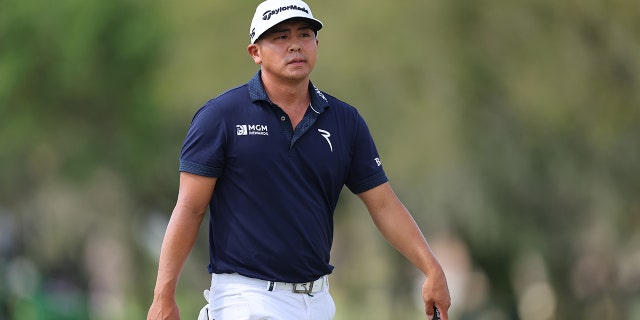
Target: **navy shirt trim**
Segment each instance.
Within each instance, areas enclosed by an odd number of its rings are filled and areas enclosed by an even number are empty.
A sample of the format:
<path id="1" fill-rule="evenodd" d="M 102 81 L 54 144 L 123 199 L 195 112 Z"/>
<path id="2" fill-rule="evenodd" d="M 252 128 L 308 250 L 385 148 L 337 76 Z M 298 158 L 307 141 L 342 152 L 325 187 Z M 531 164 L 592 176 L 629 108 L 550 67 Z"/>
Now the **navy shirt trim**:
<path id="1" fill-rule="evenodd" d="M 179 171 L 191 173 L 198 175 L 209 177 L 219 177 L 222 173 L 222 169 L 207 166 L 196 163 L 191 162 L 184 160 L 180 160 Z"/>

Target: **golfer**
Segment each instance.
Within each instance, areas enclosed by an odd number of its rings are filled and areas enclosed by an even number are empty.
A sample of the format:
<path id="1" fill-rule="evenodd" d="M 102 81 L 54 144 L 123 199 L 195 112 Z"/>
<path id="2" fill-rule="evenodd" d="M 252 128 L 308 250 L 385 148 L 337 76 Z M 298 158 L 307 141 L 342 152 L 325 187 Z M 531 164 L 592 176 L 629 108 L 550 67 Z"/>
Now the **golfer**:
<path id="1" fill-rule="evenodd" d="M 248 54 L 260 68 L 248 83 L 232 89 L 209 101 L 195 113 L 183 145 L 180 158 L 180 182 L 177 203 L 170 219 L 162 245 L 153 301 L 147 320 L 180 319 L 175 293 L 181 269 L 194 243 L 205 212 L 209 207 L 209 245 L 211 284 L 206 294 L 208 303 L 201 312 L 200 319 L 232 320 L 266 319 L 279 320 L 326 320 L 335 318 L 336 307 L 328 289 L 333 268 L 330 259 L 334 228 L 333 216 L 341 190 L 345 186 L 362 200 L 375 224 L 385 238 L 426 275 L 422 292 L 427 320 L 432 318 L 437 306 L 443 319 L 447 320 L 450 299 L 445 275 L 414 219 L 392 190 L 366 123 L 354 107 L 318 89 L 309 79 L 317 60 L 318 41 L 317 33 L 323 26 L 305 2 L 298 0 L 268 0 L 258 5 L 249 30 Z"/>

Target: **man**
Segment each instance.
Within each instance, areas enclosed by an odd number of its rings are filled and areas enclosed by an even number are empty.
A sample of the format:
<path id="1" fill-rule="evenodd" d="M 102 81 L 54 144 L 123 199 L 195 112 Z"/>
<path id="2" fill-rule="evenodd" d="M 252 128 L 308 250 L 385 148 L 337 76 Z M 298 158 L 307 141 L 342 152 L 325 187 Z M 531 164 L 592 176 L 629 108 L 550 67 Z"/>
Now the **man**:
<path id="1" fill-rule="evenodd" d="M 335 306 L 328 290 L 328 275 L 333 271 L 329 259 L 333 236 L 333 212 L 344 184 L 363 201 L 375 224 L 387 240 L 426 275 L 422 291 L 427 317 L 432 320 L 435 306 L 447 320 L 450 298 L 444 273 L 411 215 L 391 189 L 367 126 L 355 108 L 317 89 L 309 80 L 316 62 L 318 43 L 316 35 L 323 25 L 312 14 L 307 4 L 299 0 L 268 0 L 258 5 L 251 24 L 248 52 L 260 70 L 247 84 L 230 90 L 205 104 L 195 115 L 183 146 L 180 161 L 180 182 L 178 198 L 163 240 L 153 301 L 147 319 L 180 319 L 174 295 L 180 272 L 193 244 L 208 205 L 210 210 L 209 230 L 211 287 L 206 296 L 209 303 L 201 314 L 201 318 L 224 320 L 249 319 L 334 319 Z"/>

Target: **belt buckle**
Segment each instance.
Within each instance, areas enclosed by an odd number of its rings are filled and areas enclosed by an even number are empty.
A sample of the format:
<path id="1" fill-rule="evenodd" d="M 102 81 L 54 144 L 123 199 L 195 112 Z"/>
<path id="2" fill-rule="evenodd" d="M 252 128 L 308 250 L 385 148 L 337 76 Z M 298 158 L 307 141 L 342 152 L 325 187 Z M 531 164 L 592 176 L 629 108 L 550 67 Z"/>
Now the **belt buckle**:
<path id="1" fill-rule="evenodd" d="M 299 293 L 308 294 L 312 293 L 314 282 L 309 282 L 305 283 L 297 283 L 293 284 L 293 293 Z"/>

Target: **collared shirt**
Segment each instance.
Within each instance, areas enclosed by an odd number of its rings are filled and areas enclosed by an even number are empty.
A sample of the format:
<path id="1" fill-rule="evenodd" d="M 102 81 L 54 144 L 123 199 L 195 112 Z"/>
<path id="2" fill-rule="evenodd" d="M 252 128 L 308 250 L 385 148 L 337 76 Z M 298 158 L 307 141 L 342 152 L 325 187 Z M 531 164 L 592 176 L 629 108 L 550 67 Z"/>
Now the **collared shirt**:
<path id="1" fill-rule="evenodd" d="M 330 273 L 333 268 L 329 262 L 333 236 L 333 214 L 341 191 L 344 185 L 357 194 L 387 182 L 375 145 L 365 122 L 355 108 L 319 90 L 310 82 L 309 87 L 311 103 L 303 118 L 294 130 L 287 114 L 268 98 L 258 73 L 246 84 L 232 89 L 209 101 L 195 114 L 183 145 L 180 161 L 180 171 L 218 178 L 210 204 L 210 273 L 238 273 L 245 276 L 272 281 L 299 282 L 311 281 Z"/>

